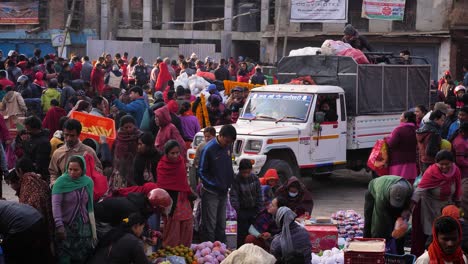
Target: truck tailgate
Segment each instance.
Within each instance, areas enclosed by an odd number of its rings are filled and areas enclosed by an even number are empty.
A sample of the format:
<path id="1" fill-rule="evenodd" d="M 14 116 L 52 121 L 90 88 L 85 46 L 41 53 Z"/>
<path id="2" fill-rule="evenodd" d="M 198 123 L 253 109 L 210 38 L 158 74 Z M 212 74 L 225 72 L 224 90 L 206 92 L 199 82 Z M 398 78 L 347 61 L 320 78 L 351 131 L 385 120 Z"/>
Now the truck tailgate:
<path id="1" fill-rule="evenodd" d="M 369 115 L 350 117 L 348 118 L 347 141 L 347 149 L 355 149 L 372 148 L 377 140 L 389 135 L 393 130 L 393 129 L 399 125 L 400 114 L 393 114 L 389 115 Z"/>

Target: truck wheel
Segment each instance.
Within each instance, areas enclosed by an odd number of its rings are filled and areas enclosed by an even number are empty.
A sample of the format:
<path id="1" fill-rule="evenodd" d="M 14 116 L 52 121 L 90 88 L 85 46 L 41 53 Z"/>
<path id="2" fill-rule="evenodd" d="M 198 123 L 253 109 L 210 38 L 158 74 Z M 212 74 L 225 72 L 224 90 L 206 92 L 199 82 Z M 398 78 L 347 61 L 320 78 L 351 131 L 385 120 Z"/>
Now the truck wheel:
<path id="1" fill-rule="evenodd" d="M 287 162 L 283 160 L 275 159 L 269 159 L 271 160 L 267 160 L 267 161 L 264 166 L 263 166 L 259 175 L 263 176 L 268 169 L 276 169 L 279 177 L 282 184 L 286 183 L 290 177 L 294 176 L 299 177 L 299 175 L 294 175 L 294 170 L 291 165 Z"/>

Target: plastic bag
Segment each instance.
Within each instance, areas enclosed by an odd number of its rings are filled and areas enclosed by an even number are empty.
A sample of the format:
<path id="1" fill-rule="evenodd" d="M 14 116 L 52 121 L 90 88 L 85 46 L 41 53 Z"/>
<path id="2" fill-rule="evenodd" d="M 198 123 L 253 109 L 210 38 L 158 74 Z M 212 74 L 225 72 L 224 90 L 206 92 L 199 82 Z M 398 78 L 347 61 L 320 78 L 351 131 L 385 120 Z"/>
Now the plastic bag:
<path id="1" fill-rule="evenodd" d="M 174 82 L 174 87 L 182 86 L 182 87 L 186 88 L 190 87 L 188 85 L 188 76 L 185 72 L 183 73 L 177 77 L 177 78 Z"/>
<path id="2" fill-rule="evenodd" d="M 229 193 L 227 198 L 226 205 L 226 220 L 237 220 L 237 215 L 236 211 L 232 206 L 230 202 L 230 200 Z"/>
<path id="3" fill-rule="evenodd" d="M 336 55 L 341 56 L 346 56 L 351 57 L 359 64 L 370 64 L 369 60 L 367 58 L 361 50 L 352 48 L 348 48 L 350 49 L 343 50 L 337 53 L 336 54 Z"/>
<path id="4" fill-rule="evenodd" d="M 368 159 L 367 166 L 374 171 L 380 176 L 384 175 L 388 175 L 389 171 L 387 164 L 388 160 L 388 147 L 386 143 L 382 138 L 381 140 L 377 140 L 374 146 Z"/>
<path id="5" fill-rule="evenodd" d="M 395 224 L 394 229 L 392 233 L 392 237 L 396 239 L 399 239 L 405 235 L 408 230 L 408 222 L 406 221 L 401 217 L 400 217 L 396 220 Z"/>
<path id="6" fill-rule="evenodd" d="M 290 51 L 289 56 L 301 56 L 312 55 L 316 55 L 318 50 L 319 51 L 321 52 L 321 48 L 315 47 L 305 47 L 305 48 L 293 50 Z"/>
<path id="7" fill-rule="evenodd" d="M 5 151 L 5 153 L 7 164 L 8 169 L 10 170 L 14 168 L 15 168 L 16 160 L 16 156 L 13 148 L 11 145 L 7 145 Z"/>
<path id="8" fill-rule="evenodd" d="M 350 44 L 342 42 L 343 41 L 325 40 L 321 47 L 322 54 L 325 55 L 336 55 L 341 52 L 348 49 L 352 48 L 352 46 Z"/>

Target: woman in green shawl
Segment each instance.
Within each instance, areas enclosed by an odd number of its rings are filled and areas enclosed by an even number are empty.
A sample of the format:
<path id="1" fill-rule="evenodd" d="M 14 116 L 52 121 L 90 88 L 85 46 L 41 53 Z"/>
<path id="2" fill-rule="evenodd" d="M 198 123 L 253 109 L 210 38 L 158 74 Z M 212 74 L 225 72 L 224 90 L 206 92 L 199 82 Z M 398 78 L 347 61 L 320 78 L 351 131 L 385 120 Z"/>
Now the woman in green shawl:
<path id="1" fill-rule="evenodd" d="M 85 159 L 81 156 L 71 156 L 67 163 L 66 171 L 63 175 L 59 177 L 53 186 L 52 193 L 52 209 L 55 222 L 56 232 L 56 236 L 58 247 L 58 263 L 85 263 L 87 259 L 92 253 L 93 249 L 93 245 L 96 239 L 96 234 L 93 204 L 93 181 L 89 177 L 85 175 L 86 170 Z"/>

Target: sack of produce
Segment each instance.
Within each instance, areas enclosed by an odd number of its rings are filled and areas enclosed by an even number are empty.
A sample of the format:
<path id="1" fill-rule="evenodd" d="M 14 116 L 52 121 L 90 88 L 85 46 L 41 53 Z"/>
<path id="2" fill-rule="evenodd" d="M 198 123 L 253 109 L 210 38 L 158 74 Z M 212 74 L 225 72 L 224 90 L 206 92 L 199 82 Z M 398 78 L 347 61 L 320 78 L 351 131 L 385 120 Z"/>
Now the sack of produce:
<path id="1" fill-rule="evenodd" d="M 367 166 L 374 171 L 380 176 L 384 175 L 388 175 L 389 171 L 387 164 L 388 162 L 388 147 L 384 140 L 382 138 L 381 140 L 377 140 L 374 146 L 368 159 Z"/>

